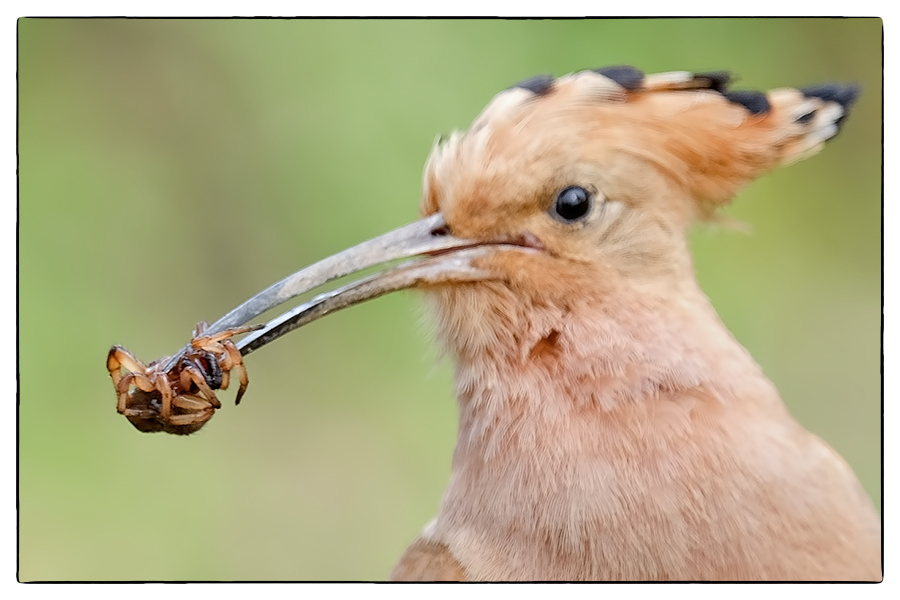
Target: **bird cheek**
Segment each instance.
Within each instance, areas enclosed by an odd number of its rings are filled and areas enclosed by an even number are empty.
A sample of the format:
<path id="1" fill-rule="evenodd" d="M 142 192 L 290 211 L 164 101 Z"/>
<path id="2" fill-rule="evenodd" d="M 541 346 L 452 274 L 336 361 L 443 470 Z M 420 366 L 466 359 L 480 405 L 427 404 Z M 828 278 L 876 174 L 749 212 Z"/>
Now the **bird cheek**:
<path id="1" fill-rule="evenodd" d="M 602 286 L 602 276 L 592 265 L 573 261 L 546 253 L 526 253 L 513 250 L 503 250 L 478 259 L 474 266 L 486 269 L 495 274 L 518 296 L 542 303 L 554 304 L 558 306 L 567 306 L 573 298 L 583 298 L 587 290 Z"/>

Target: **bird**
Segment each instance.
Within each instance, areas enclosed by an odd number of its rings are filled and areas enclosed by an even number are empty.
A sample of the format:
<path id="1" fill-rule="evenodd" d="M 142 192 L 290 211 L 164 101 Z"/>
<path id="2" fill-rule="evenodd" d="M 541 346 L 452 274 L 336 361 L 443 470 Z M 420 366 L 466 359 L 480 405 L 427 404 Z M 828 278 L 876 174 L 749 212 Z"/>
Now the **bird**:
<path id="1" fill-rule="evenodd" d="M 601 581 L 882 580 L 880 516 L 847 461 L 793 418 L 772 382 L 727 328 L 698 284 L 686 235 L 694 224 L 721 219 L 720 210 L 745 186 L 767 172 L 816 154 L 841 128 L 860 91 L 857 85 L 832 83 L 764 92 L 732 89 L 733 77 L 726 71 L 647 74 L 627 65 L 528 78 L 496 95 L 466 131 L 437 141 L 425 165 L 420 221 L 340 253 L 302 272 L 305 290 L 342 275 L 399 258 L 416 258 L 328 293 L 242 340 L 243 354 L 314 318 L 400 288 L 421 290 L 436 323 L 438 343 L 453 360 L 459 421 L 450 479 L 437 514 L 402 555 L 389 577 L 395 581 Z M 268 293 L 283 299 L 283 288 L 274 285 Z M 209 334 L 237 322 L 214 325 Z"/>

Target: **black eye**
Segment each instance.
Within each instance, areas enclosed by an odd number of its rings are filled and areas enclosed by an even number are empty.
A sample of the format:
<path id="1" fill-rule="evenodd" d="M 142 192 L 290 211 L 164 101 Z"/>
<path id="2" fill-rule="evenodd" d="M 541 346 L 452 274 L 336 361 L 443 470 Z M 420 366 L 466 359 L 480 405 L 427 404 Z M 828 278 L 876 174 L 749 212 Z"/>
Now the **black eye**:
<path id="1" fill-rule="evenodd" d="M 572 223 L 582 219 L 590 213 L 592 206 L 592 194 L 583 188 L 576 186 L 572 186 L 566 188 L 559 193 L 550 212 L 553 216 L 566 223 Z"/>

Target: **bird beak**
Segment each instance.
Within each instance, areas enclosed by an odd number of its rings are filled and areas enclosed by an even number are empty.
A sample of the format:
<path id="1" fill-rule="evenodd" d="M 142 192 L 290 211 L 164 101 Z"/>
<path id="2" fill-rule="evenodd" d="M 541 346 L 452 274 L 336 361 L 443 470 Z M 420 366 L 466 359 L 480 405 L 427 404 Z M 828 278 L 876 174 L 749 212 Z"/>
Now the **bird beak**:
<path id="1" fill-rule="evenodd" d="M 539 246 L 531 236 L 516 240 L 484 241 L 458 238 L 451 235 L 442 215 L 437 213 L 423 219 L 357 245 L 324 259 L 281 280 L 238 306 L 208 328 L 205 335 L 214 335 L 227 329 L 243 325 L 267 311 L 332 280 L 372 267 L 411 257 L 419 258 L 388 267 L 372 275 L 319 295 L 270 321 L 263 328 L 253 332 L 235 344 L 242 354 L 246 355 L 293 330 L 333 312 L 391 292 L 407 288 L 455 282 L 470 282 L 496 278 L 488 271 L 476 266 L 477 259 L 502 248 L 534 252 Z M 174 367 L 184 350 L 172 356 L 165 368 Z"/>

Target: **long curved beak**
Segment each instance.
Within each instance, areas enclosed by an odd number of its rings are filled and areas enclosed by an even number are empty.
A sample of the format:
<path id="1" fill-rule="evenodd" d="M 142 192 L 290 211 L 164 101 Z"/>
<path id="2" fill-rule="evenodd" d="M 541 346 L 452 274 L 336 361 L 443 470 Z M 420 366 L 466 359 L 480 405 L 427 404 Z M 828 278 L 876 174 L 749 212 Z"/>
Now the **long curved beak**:
<path id="1" fill-rule="evenodd" d="M 463 239 L 450 235 L 442 214 L 438 213 L 342 251 L 301 270 L 270 286 L 232 310 L 208 328 L 204 334 L 211 335 L 243 325 L 269 310 L 335 279 L 372 267 L 411 257 L 424 257 L 402 263 L 318 296 L 270 321 L 262 328 L 250 334 L 235 344 L 242 354 L 246 355 L 293 330 L 333 312 L 397 290 L 424 285 L 454 282 L 477 281 L 494 278 L 489 272 L 476 266 L 474 260 L 500 248 L 535 251 L 534 247 L 521 240 L 495 241 L 488 242 Z M 187 346 L 169 360 L 165 368 L 172 369 L 188 347 Z"/>

